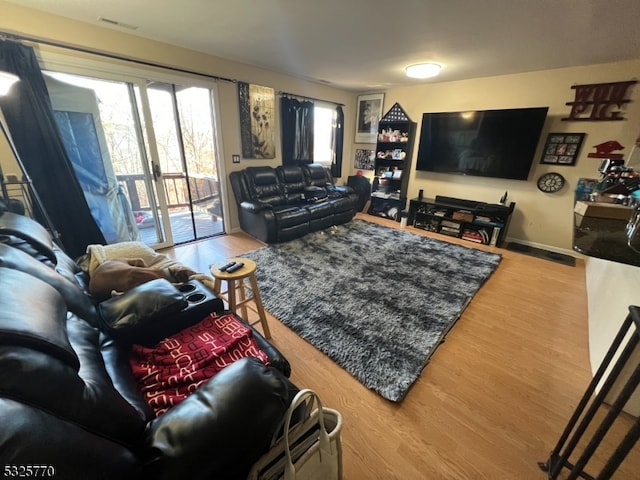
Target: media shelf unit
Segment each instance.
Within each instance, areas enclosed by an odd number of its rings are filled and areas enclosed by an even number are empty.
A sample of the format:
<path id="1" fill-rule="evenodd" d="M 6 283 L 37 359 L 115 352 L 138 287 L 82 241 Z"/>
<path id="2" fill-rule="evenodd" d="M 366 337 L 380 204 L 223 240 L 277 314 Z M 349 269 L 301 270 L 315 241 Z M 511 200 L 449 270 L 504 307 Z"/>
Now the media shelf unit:
<path id="1" fill-rule="evenodd" d="M 408 223 L 416 228 L 464 239 L 472 242 L 490 245 L 501 246 L 506 235 L 511 216 L 515 207 L 515 203 L 511 202 L 508 206 L 442 196 L 436 196 L 435 199 L 421 199 L 417 198 L 410 200 L 409 205 Z"/>
<path id="2" fill-rule="evenodd" d="M 411 120 L 399 104 L 395 103 L 392 107 L 382 118 L 379 123 L 374 166 L 375 176 L 373 180 L 369 209 L 367 213 L 400 221 L 402 211 L 406 208 L 408 183 L 412 157 L 413 145 L 415 141 L 416 123 Z"/>

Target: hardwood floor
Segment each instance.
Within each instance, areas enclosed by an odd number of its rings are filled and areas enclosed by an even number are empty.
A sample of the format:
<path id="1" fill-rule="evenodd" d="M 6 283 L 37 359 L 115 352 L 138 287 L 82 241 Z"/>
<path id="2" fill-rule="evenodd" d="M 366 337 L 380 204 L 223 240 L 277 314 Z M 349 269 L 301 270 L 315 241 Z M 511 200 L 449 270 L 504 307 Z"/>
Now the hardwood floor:
<path id="1" fill-rule="evenodd" d="M 572 267 L 493 247 L 477 246 L 504 256 L 498 268 L 474 298 L 402 402 L 393 404 L 367 389 L 329 359 L 274 318 L 269 316 L 273 343 L 283 352 L 292 365 L 292 381 L 300 387 L 309 387 L 318 392 L 326 406 L 339 410 L 345 419 L 342 437 L 345 478 L 349 480 L 373 479 L 544 479 L 547 475 L 538 468 L 537 462 L 546 460 L 591 378 L 588 353 L 587 306 L 584 263 L 580 260 Z M 178 247 L 165 252 L 186 264 L 208 273 L 209 265 L 263 246 L 261 242 L 240 233 Z M 614 477 L 620 479 L 638 478 L 640 454 L 637 446 Z M 604 456 L 611 453 L 611 441 L 607 439 L 586 472 L 596 474 Z M 408 231 L 472 247 L 470 243 L 425 232 L 409 227 Z M 631 418 L 627 416 L 617 423 L 611 436 L 619 439 L 620 428 L 631 423 Z M 359 218 L 399 228 L 395 222 L 359 214 Z M 421 268 L 408 258 L 401 260 L 419 276 Z"/>

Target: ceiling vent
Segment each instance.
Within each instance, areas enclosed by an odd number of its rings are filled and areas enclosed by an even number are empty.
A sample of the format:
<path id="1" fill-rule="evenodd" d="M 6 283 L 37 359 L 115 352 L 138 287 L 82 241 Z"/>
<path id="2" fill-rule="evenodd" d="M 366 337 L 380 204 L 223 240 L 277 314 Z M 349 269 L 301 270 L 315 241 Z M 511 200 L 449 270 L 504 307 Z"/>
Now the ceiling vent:
<path id="1" fill-rule="evenodd" d="M 118 27 L 131 30 L 137 30 L 138 26 L 133 25 L 120 22 L 116 20 L 109 19 L 104 17 L 100 17 L 98 20 L 103 23 L 109 24 L 109 25 Z"/>

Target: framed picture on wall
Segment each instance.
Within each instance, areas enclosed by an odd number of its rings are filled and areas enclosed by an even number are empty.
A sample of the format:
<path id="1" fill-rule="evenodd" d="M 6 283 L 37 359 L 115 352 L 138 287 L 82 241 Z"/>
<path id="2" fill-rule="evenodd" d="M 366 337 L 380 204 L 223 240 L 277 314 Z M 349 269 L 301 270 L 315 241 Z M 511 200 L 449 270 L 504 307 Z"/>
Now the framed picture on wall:
<path id="1" fill-rule="evenodd" d="M 354 167 L 357 169 L 370 170 L 374 170 L 375 154 L 375 150 L 359 149 L 355 149 L 355 160 Z"/>
<path id="2" fill-rule="evenodd" d="M 358 96 L 357 109 L 355 143 L 376 143 L 378 130 L 378 124 L 382 116 L 382 112 L 384 99 L 384 93 L 376 94 L 362 95 Z"/>
<path id="3" fill-rule="evenodd" d="M 242 154 L 244 158 L 269 159 L 275 158 L 275 141 L 273 123 L 275 116 L 275 92 L 273 88 L 250 84 L 243 82 L 238 82 L 238 93 L 240 120 Z"/>
<path id="4" fill-rule="evenodd" d="M 565 165 L 574 166 L 586 133 L 550 133 L 547 138 L 540 163 L 547 164 Z"/>

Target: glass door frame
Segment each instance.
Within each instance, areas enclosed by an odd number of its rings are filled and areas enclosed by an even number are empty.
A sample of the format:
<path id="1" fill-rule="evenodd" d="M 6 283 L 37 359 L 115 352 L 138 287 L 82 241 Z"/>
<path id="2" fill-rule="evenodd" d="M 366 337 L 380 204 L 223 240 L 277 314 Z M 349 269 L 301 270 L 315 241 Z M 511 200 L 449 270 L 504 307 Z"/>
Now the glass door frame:
<path id="1" fill-rule="evenodd" d="M 157 236 L 161 241 L 151 244 L 150 247 L 157 249 L 173 246 L 167 199 L 161 172 L 159 157 L 147 92 L 147 81 L 151 80 L 180 85 L 186 85 L 208 89 L 211 95 L 213 140 L 216 151 L 216 158 L 220 196 L 223 218 L 223 233 L 227 232 L 229 227 L 227 197 L 226 173 L 222 143 L 222 132 L 220 127 L 219 92 L 215 79 L 204 79 L 200 77 L 169 72 L 156 68 L 133 67 L 113 60 L 105 61 L 68 55 L 48 50 L 39 50 L 37 54 L 41 69 L 124 83 L 128 85 L 130 94 L 134 94 L 132 107 L 140 117 L 134 115 L 140 141 L 141 154 L 146 158 L 142 166 L 154 213 Z M 133 87 L 137 87 L 141 98 L 142 112 L 138 111 Z M 141 117 L 144 121 L 144 128 L 140 121 Z M 162 225 L 157 221 L 162 218 Z"/>
<path id="2" fill-rule="evenodd" d="M 163 248 L 173 245 L 173 238 L 169 216 L 168 202 L 161 171 L 156 139 L 147 91 L 146 80 L 140 80 L 137 84 L 142 110 L 142 116 L 144 120 L 147 143 L 144 142 L 143 127 L 139 121 L 139 117 L 134 115 L 136 122 L 136 127 L 139 131 L 140 137 L 143 141 L 142 145 L 149 149 L 146 156 L 148 161 L 144 162 L 143 169 L 150 198 L 150 207 L 153 213 L 154 225 L 159 242 L 151 245 L 152 248 Z M 133 85 L 129 83 L 130 97 L 133 101 L 132 108 L 137 107 Z M 162 218 L 162 225 L 158 222 Z"/>

